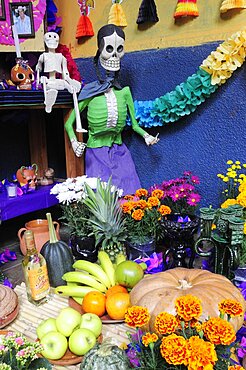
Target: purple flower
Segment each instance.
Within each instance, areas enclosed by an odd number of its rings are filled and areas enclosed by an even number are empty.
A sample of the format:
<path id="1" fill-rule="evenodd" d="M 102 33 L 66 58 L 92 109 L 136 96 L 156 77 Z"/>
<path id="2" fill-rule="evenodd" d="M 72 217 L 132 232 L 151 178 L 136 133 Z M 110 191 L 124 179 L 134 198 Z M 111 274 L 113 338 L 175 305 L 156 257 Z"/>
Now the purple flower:
<path id="1" fill-rule="evenodd" d="M 194 176 L 191 176 L 191 182 L 194 184 L 200 184 L 200 179 L 196 176 L 192 175 Z"/>
<path id="2" fill-rule="evenodd" d="M 192 206 L 196 206 L 199 201 L 200 201 L 201 197 L 199 194 L 195 193 L 191 193 L 187 198 L 187 203 Z"/>
<path id="3" fill-rule="evenodd" d="M 242 339 L 240 343 L 240 347 L 237 351 L 237 353 L 238 357 L 243 358 L 246 354 L 246 337 L 242 337 Z"/>

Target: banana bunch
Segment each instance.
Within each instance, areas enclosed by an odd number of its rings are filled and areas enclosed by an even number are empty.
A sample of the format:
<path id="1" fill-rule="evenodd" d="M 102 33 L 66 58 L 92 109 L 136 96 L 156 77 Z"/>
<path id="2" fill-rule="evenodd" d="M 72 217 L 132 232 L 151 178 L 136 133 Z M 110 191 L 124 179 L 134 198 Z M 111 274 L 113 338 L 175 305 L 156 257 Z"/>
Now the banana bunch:
<path id="1" fill-rule="evenodd" d="M 98 291 L 106 294 L 107 289 L 116 284 L 115 277 L 115 270 L 113 265 L 110 259 L 108 254 L 104 251 L 98 251 L 98 259 L 100 264 L 94 263 L 84 260 L 77 260 L 73 265 L 74 271 L 67 272 L 61 277 L 68 284 L 66 285 L 59 286 L 55 288 L 55 293 L 62 296 L 70 296 L 77 302 L 81 305 L 83 297 L 89 292 L 92 291 Z M 116 262 L 117 264 L 125 260 L 125 256 L 119 255 Z"/>

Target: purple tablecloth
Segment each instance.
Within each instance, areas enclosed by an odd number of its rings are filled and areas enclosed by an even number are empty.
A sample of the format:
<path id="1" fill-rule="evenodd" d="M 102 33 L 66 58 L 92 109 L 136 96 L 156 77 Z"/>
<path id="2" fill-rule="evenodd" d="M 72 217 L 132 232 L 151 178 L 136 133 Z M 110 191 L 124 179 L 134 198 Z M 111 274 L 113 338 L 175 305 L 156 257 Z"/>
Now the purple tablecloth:
<path id="1" fill-rule="evenodd" d="M 6 192 L 0 193 L 0 203 L 1 217 L 2 221 L 4 221 L 18 216 L 23 214 L 50 207 L 58 203 L 58 200 L 55 195 L 50 195 L 50 189 L 55 185 L 47 185 L 45 186 L 39 186 L 35 191 L 12 198 L 8 198 L 7 194 Z"/>

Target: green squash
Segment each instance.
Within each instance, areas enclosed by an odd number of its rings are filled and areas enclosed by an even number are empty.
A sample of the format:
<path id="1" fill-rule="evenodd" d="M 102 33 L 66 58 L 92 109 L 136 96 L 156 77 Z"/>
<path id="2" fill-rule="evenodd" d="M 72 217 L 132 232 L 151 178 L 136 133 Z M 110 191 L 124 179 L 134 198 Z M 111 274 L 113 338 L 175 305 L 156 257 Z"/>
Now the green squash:
<path id="1" fill-rule="evenodd" d="M 90 350 L 86 354 L 83 358 L 80 366 L 80 370 L 127 370 L 131 369 L 130 361 L 124 351 L 114 344 L 112 343 L 110 339 L 107 339 L 102 342 L 102 344 L 98 343 Z"/>
<path id="2" fill-rule="evenodd" d="M 74 262 L 73 256 L 71 251 L 67 244 L 63 241 L 57 239 L 54 227 L 50 213 L 47 213 L 46 216 L 48 221 L 49 231 L 50 240 L 45 243 L 41 248 L 40 252 L 44 257 L 46 261 L 47 265 L 49 279 L 51 287 L 56 287 L 64 284 L 64 279 L 63 281 L 62 276 L 67 272 L 74 270 L 72 266 Z"/>

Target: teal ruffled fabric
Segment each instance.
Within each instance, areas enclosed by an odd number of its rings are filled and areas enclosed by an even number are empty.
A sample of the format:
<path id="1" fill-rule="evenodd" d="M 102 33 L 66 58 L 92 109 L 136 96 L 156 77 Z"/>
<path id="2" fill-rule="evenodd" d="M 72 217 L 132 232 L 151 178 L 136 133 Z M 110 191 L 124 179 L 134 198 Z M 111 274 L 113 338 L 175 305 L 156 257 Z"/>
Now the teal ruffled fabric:
<path id="1" fill-rule="evenodd" d="M 195 111 L 198 106 L 206 100 L 211 94 L 217 90 L 218 85 L 211 85 L 211 75 L 200 68 L 196 74 L 189 76 L 187 80 L 179 85 L 172 91 L 159 98 L 157 98 L 153 101 L 136 101 L 134 102 L 136 118 L 139 122 L 140 126 L 149 127 L 161 126 L 166 123 L 177 121 L 181 117 L 189 114 Z"/>

